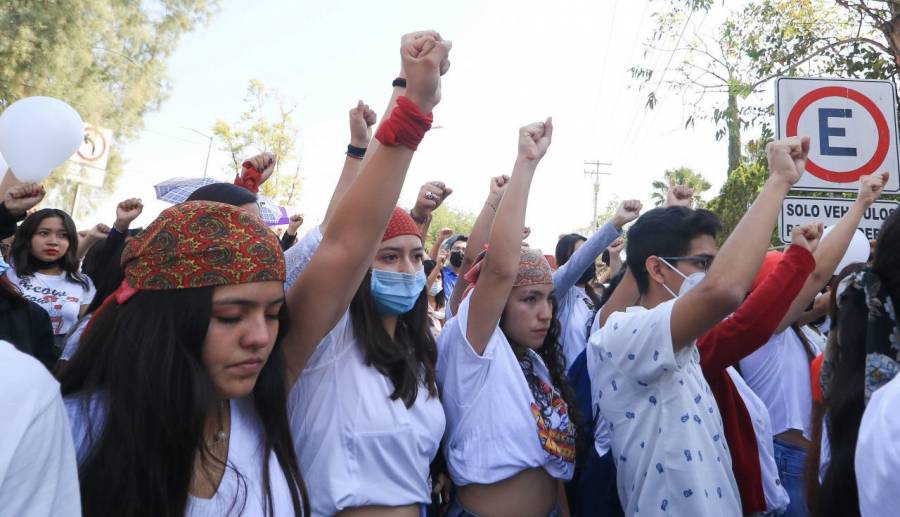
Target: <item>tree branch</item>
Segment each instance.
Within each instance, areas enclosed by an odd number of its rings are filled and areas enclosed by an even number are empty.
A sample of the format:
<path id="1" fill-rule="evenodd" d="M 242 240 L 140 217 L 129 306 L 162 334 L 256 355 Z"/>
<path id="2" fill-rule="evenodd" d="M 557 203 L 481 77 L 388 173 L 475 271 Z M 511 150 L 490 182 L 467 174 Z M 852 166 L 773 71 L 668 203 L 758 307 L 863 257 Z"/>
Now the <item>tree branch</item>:
<path id="1" fill-rule="evenodd" d="M 865 43 L 876 47 L 889 55 L 893 55 L 891 49 L 884 45 L 872 39 L 863 37 L 855 37 L 838 41 L 817 49 L 798 62 L 791 63 L 789 68 L 794 68 L 802 65 L 829 50 L 837 47 L 854 43 Z M 785 73 L 785 69 L 782 69 L 777 72 L 770 75 L 762 79 L 751 85 L 751 89 L 754 90 L 759 86 Z"/>

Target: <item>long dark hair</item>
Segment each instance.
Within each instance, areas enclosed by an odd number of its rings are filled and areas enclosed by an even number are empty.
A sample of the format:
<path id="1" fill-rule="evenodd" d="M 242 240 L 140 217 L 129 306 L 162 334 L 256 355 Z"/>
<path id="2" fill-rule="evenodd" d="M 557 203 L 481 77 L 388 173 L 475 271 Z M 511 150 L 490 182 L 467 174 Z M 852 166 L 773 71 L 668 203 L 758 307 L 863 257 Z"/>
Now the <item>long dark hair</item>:
<path id="1" fill-rule="evenodd" d="M 183 515 L 187 506 L 196 455 L 211 457 L 202 437 L 208 410 L 214 405 L 214 385 L 202 362 L 202 347 L 210 323 L 213 287 L 160 291 L 139 291 L 127 304 L 118 305 L 114 298 L 96 314 L 83 336 L 78 350 L 59 375 L 63 395 L 84 396 L 85 414 L 90 415 L 91 396 L 100 394 L 105 413 L 102 429 L 90 430 L 97 422 L 88 421 L 88 438 L 96 437 L 79 469 L 83 514 L 90 515 Z M 294 452 L 287 415 L 285 362 L 281 345 L 289 323 L 287 307 L 281 307 L 277 340 L 252 392 L 252 400 L 264 431 L 262 476 L 269 514 L 274 511 L 268 463 L 273 452 L 288 481 L 295 515 L 309 515 L 308 500 Z M 258 476 L 254 473 L 236 473 L 242 481 L 243 475 Z M 240 513 L 242 501 L 232 503 Z"/>
<path id="2" fill-rule="evenodd" d="M 389 335 L 382 322 L 382 317 L 377 310 L 370 286 L 371 278 L 371 271 L 367 272 L 350 305 L 350 314 L 355 337 L 362 345 L 368 365 L 373 366 L 392 381 L 394 389 L 390 400 L 402 400 L 408 409 L 414 404 L 418 395 L 419 383 L 423 379 L 430 396 L 434 397 L 438 396 L 435 369 L 437 358 L 437 347 L 429 326 L 427 293 L 423 289 L 411 311 L 399 316 L 394 339 Z M 424 380 L 419 371 L 424 367 Z"/>
<path id="3" fill-rule="evenodd" d="M 31 252 L 31 241 L 37 230 L 40 223 L 46 218 L 57 217 L 61 219 L 67 235 L 68 249 L 58 261 L 59 265 L 65 273 L 68 281 L 81 285 L 83 289 L 88 290 L 90 285 L 88 279 L 79 272 L 79 262 L 77 258 L 78 236 L 74 222 L 70 216 L 64 211 L 52 208 L 44 208 L 28 216 L 17 229 L 10 251 L 10 255 L 17 277 L 32 275 L 39 270 L 40 264 Z"/>
<path id="4" fill-rule="evenodd" d="M 563 235 L 559 240 L 555 249 L 555 256 L 557 267 L 561 267 L 568 262 L 575 251 L 575 244 L 580 241 L 587 241 L 585 237 L 576 233 Z M 590 299 L 595 309 L 599 306 L 600 300 L 593 288 L 586 282 L 584 288 L 585 295 Z M 591 271 L 595 273 L 595 265 L 593 264 L 587 267 Z M 581 276 L 585 272 L 579 272 Z"/>
<path id="5" fill-rule="evenodd" d="M 833 324 L 837 326 L 831 332 L 836 333 L 837 347 L 831 388 L 825 395 L 825 403 L 829 442 L 831 449 L 831 461 L 824 477 L 815 510 L 817 516 L 851 516 L 860 515 L 855 468 L 855 452 L 861 420 L 865 407 L 864 390 L 865 386 L 866 352 L 865 341 L 868 313 L 864 293 L 854 289 L 848 289 L 840 309 L 833 317 Z M 900 210 L 897 210 L 883 223 L 876 246 L 875 256 L 871 268 L 879 277 L 893 301 L 900 301 Z"/>
<path id="6" fill-rule="evenodd" d="M 574 389 L 568 384 L 565 365 L 565 359 L 560 342 L 562 328 L 558 318 L 558 306 L 555 296 L 550 296 L 552 315 L 548 332 L 541 347 L 535 350 L 547 368 L 552 383 L 559 391 L 567 405 L 567 412 L 576 429 L 577 451 L 582 452 L 589 444 L 589 438 L 584 430 L 585 420 L 579 409 Z M 525 347 L 514 342 L 504 328 L 506 319 L 506 310 L 501 317 L 499 325 L 505 336 L 510 343 L 517 357 L 523 357 L 526 351 Z M 541 387 L 534 385 L 526 375 L 526 379 L 538 405 L 543 396 L 538 396 L 541 392 Z M 539 407 L 542 412 L 549 408 Z"/>

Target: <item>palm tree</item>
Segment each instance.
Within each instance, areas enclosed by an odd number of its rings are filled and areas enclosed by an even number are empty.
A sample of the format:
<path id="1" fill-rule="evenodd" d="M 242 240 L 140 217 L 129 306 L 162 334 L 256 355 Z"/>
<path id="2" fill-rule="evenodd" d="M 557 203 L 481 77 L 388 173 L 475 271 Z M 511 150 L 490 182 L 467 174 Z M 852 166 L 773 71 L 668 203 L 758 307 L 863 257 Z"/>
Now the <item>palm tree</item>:
<path id="1" fill-rule="evenodd" d="M 694 189 L 694 207 L 700 207 L 703 203 L 700 195 L 711 188 L 711 183 L 700 174 L 687 167 L 681 167 L 674 169 L 669 169 L 664 172 L 664 177 L 663 181 L 655 181 L 652 183 L 653 191 L 651 197 L 656 207 L 660 207 L 666 203 L 668 188 L 671 186 L 686 186 Z"/>

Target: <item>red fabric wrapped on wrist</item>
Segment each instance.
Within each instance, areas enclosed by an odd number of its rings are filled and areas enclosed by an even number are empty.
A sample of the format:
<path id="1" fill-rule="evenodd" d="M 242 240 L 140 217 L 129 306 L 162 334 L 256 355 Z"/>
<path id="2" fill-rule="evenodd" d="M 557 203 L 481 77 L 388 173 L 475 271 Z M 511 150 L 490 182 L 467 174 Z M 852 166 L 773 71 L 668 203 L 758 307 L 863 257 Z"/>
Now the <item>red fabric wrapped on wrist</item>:
<path id="1" fill-rule="evenodd" d="M 243 170 L 240 176 L 236 176 L 234 184 L 242 187 L 253 193 L 258 193 L 258 191 L 262 181 L 262 174 L 252 165 L 250 161 L 246 161 L 242 164 Z"/>
<path id="2" fill-rule="evenodd" d="M 424 135 L 431 127 L 433 120 L 433 114 L 423 114 L 417 105 L 404 96 L 400 96 L 397 100 L 397 105 L 393 110 L 388 118 L 382 122 L 377 131 L 375 137 L 382 145 L 389 146 L 404 145 L 412 150 L 416 150 Z"/>

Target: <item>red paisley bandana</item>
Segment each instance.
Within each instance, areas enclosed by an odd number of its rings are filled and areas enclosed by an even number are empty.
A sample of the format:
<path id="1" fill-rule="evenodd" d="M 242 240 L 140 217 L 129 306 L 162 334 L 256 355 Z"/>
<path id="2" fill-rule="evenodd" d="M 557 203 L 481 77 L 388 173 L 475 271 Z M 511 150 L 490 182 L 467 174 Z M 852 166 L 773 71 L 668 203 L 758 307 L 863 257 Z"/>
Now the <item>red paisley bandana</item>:
<path id="1" fill-rule="evenodd" d="M 240 208 L 215 202 L 194 201 L 180 204 L 167 209 L 136 238 L 128 242 L 122 254 L 122 265 L 128 286 L 138 290 L 162 290 L 231 285 L 264 281 L 285 281 L 285 262 L 277 237 L 256 217 Z"/>

